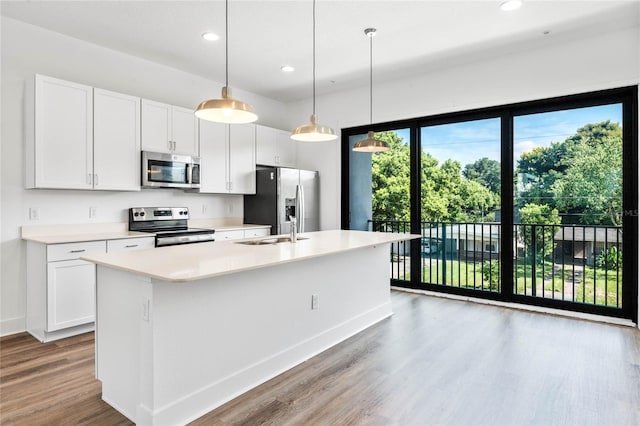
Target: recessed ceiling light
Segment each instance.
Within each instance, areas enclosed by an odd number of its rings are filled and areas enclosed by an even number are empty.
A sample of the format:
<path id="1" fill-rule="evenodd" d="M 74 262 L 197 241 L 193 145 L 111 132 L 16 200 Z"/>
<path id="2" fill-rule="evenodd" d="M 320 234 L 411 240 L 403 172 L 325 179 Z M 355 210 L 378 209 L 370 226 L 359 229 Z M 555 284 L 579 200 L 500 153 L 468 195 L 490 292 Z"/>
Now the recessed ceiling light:
<path id="1" fill-rule="evenodd" d="M 219 40 L 220 37 L 216 34 L 212 32 L 206 32 L 201 35 L 203 39 L 207 40 L 208 41 L 215 41 Z"/>
<path id="2" fill-rule="evenodd" d="M 500 6 L 501 10 L 506 11 L 512 11 L 518 9 L 522 6 L 522 0 L 508 0 L 503 2 Z"/>
<path id="3" fill-rule="evenodd" d="M 293 66 L 289 65 L 284 65 L 280 67 L 283 72 L 292 72 L 296 69 Z"/>

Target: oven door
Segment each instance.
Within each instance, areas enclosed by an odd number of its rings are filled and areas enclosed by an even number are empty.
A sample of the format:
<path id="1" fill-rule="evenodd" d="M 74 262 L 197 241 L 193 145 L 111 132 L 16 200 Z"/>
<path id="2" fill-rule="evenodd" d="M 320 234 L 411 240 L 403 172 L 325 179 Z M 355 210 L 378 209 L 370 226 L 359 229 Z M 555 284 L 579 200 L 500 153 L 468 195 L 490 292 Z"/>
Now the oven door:
<path id="1" fill-rule="evenodd" d="M 157 188 L 161 187 L 178 188 L 192 188 L 191 180 L 192 176 L 193 157 L 186 155 L 180 155 L 142 151 L 142 176 L 141 183 L 144 188 Z"/>

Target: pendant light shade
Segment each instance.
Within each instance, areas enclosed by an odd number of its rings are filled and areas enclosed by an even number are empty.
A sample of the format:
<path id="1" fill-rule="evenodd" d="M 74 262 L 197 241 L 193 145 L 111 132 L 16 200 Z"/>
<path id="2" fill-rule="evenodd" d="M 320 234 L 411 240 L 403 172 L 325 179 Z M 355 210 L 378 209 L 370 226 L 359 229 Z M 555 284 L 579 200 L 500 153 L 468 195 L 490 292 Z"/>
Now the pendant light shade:
<path id="1" fill-rule="evenodd" d="M 256 121 L 258 117 L 251 106 L 244 102 L 232 98 L 231 93 L 231 89 L 229 86 L 228 67 L 229 63 L 228 58 L 228 0 L 225 3 L 225 85 L 222 89 L 222 95 L 220 99 L 212 99 L 201 102 L 195 110 L 196 117 L 202 119 L 215 122 L 234 124 L 247 123 Z"/>
<path id="2" fill-rule="evenodd" d="M 376 139 L 373 131 L 368 131 L 367 138 L 357 142 L 352 149 L 353 151 L 360 152 L 367 152 L 371 153 L 388 151 L 390 148 L 388 144 L 384 141 Z M 372 63 L 372 40 L 376 33 L 376 28 L 368 28 L 364 30 L 365 35 L 369 37 L 370 41 L 370 124 L 373 124 L 372 115 L 372 108 L 373 104 L 372 95 L 372 72 L 373 68 Z"/>
<path id="3" fill-rule="evenodd" d="M 292 131 L 291 138 L 298 141 L 315 142 L 336 140 L 337 136 L 332 128 L 318 124 L 316 117 L 316 84 L 315 80 L 316 68 L 315 26 L 315 0 L 313 0 L 313 98 L 313 112 L 310 118 L 310 123 L 300 126 Z"/>
<path id="4" fill-rule="evenodd" d="M 335 140 L 337 137 L 333 129 L 329 127 L 317 124 L 315 114 L 312 114 L 310 118 L 310 123 L 300 126 L 292 131 L 291 138 L 298 141 L 318 142 Z"/>

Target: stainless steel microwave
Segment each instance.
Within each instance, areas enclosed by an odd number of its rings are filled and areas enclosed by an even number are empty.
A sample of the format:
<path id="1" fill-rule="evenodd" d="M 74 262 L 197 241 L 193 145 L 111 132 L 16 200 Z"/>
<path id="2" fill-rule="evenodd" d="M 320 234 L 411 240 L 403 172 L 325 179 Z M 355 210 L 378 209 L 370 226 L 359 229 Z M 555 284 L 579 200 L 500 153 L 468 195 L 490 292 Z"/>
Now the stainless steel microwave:
<path id="1" fill-rule="evenodd" d="M 195 156 L 154 152 L 142 151 L 142 187 L 147 188 L 177 188 L 188 189 L 200 187 L 200 158 Z"/>

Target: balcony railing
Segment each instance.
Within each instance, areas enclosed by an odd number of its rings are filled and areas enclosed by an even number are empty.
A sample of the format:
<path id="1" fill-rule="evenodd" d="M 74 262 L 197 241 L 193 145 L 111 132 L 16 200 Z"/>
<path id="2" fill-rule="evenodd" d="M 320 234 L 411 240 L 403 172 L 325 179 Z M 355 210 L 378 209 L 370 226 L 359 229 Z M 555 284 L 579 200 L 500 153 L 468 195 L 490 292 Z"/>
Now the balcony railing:
<path id="1" fill-rule="evenodd" d="M 531 224 L 518 224 L 513 226 L 513 272 L 514 294 L 539 298 L 620 308 L 622 304 L 622 231 L 620 227 Z M 501 292 L 503 273 L 500 260 L 502 227 L 500 223 L 421 222 L 421 283 L 463 288 L 486 292 Z M 398 242 L 391 246 L 391 279 L 407 282 L 411 280 L 410 242 Z M 410 232 L 409 221 L 374 220 L 369 222 L 371 231 L 384 232 Z"/>

